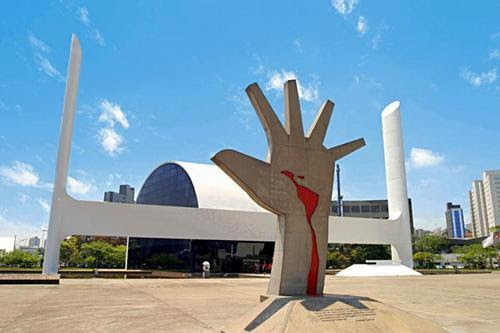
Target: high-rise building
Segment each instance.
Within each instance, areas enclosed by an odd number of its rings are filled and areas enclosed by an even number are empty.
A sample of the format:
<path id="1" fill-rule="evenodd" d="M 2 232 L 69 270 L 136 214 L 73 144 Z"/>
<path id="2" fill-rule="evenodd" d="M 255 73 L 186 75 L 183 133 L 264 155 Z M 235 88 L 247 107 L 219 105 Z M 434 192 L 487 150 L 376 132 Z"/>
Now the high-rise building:
<path id="1" fill-rule="evenodd" d="M 500 225 L 500 170 L 493 171 L 487 171 L 483 172 L 483 182 L 484 192 L 486 207 L 486 213 L 488 224 L 488 234 L 492 234 L 490 230 L 496 226 Z"/>
<path id="2" fill-rule="evenodd" d="M 469 194 L 472 222 L 472 231 L 474 237 L 482 237 L 487 236 L 491 233 L 490 229 L 500 224 L 500 170 L 484 171 L 482 180 L 474 180 L 472 183 L 472 188 Z"/>
<path id="3" fill-rule="evenodd" d="M 465 227 L 463 215 L 463 211 L 460 205 L 455 205 L 450 202 L 446 203 L 446 214 L 447 234 L 449 238 L 465 238 Z"/>
<path id="4" fill-rule="evenodd" d="M 134 196 L 134 192 L 135 192 L 134 188 L 129 185 L 120 185 L 119 189 L 119 193 L 111 191 L 105 192 L 104 195 L 104 201 L 110 202 L 125 203 L 135 203 Z"/>
<path id="5" fill-rule="evenodd" d="M 28 246 L 31 247 L 39 248 L 40 246 L 40 238 L 39 238 L 36 236 L 29 238 L 28 242 Z"/>
<path id="6" fill-rule="evenodd" d="M 486 207 L 484 199 L 484 191 L 483 184 L 482 180 L 474 180 L 472 183 L 472 188 L 469 192 L 470 208 L 471 212 L 472 226 L 472 232 L 474 238 L 487 236 L 487 226 Z"/>

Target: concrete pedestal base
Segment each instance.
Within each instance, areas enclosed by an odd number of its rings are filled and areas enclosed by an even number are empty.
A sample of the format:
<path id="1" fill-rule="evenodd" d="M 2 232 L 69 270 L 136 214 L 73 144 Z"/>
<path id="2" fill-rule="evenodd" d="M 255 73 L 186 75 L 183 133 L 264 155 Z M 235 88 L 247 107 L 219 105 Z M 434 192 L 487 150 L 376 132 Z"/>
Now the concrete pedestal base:
<path id="1" fill-rule="evenodd" d="M 230 333 L 239 332 L 285 332 L 289 333 L 296 332 L 341 332 L 345 333 L 352 332 L 409 332 L 442 333 L 447 331 L 432 322 L 389 306 L 367 297 L 363 297 L 339 295 L 326 295 L 314 297 L 303 297 L 271 296 L 266 299 L 252 311 L 242 318 L 227 326 L 222 332 Z"/>

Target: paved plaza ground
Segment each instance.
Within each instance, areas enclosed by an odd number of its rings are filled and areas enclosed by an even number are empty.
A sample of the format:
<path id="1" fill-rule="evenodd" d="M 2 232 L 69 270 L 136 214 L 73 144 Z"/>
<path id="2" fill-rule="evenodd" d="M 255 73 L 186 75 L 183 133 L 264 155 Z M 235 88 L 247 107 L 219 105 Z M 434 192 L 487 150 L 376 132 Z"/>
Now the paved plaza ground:
<path id="1" fill-rule="evenodd" d="M 258 304 L 260 295 L 265 293 L 268 280 L 260 278 L 241 278 L 237 279 L 174 279 L 109 280 L 99 279 L 77 280 L 61 280 L 60 285 L 0 285 L 0 332 L 87 332 L 91 331 L 108 332 L 149 332 L 153 331 L 174 332 L 219 332 L 229 320 L 238 318 Z M 500 274 L 464 274 L 435 276 L 368 278 L 344 278 L 327 276 L 325 292 L 335 294 L 366 296 L 436 322 L 452 332 L 500 332 Z"/>

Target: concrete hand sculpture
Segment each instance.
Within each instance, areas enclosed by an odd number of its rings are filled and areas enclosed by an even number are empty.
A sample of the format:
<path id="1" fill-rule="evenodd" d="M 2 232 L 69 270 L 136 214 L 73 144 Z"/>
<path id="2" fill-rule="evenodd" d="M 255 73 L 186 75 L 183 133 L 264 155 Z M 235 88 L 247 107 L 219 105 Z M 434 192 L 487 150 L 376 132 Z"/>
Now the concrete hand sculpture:
<path id="1" fill-rule="evenodd" d="M 249 86 L 246 91 L 266 133 L 269 148 L 267 161 L 262 161 L 233 150 L 222 150 L 213 157 L 212 161 L 245 190 L 254 201 L 264 208 L 278 215 L 278 224 L 271 277 L 268 289 L 269 295 L 314 295 L 323 293 L 328 237 L 328 218 L 330 210 L 334 167 L 335 161 L 363 146 L 364 140 L 360 139 L 328 149 L 322 146 L 335 103 L 328 100 L 322 106 L 308 133 L 304 136 L 297 84 L 295 80 L 290 80 L 284 84 L 285 112 L 285 126 L 282 125 L 260 88 L 256 83 Z"/>

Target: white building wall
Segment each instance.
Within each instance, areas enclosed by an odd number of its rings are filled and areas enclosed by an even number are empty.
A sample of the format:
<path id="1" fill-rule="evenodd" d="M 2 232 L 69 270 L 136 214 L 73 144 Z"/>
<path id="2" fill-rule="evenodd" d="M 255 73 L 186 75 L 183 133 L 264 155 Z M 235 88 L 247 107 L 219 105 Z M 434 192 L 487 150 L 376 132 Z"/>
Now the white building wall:
<path id="1" fill-rule="evenodd" d="M 491 233 L 490 229 L 500 224 L 500 170 L 493 171 L 485 171 L 483 174 L 483 182 L 484 194 L 486 207 L 487 225 L 486 224 L 487 231 L 487 235 Z"/>
<path id="2" fill-rule="evenodd" d="M 470 201 L 471 214 L 473 230 L 473 237 L 482 237 L 488 235 L 487 230 L 488 230 L 487 225 L 486 207 L 484 195 L 483 181 L 479 180 L 474 180 L 472 183 L 472 189 L 469 193 Z"/>

